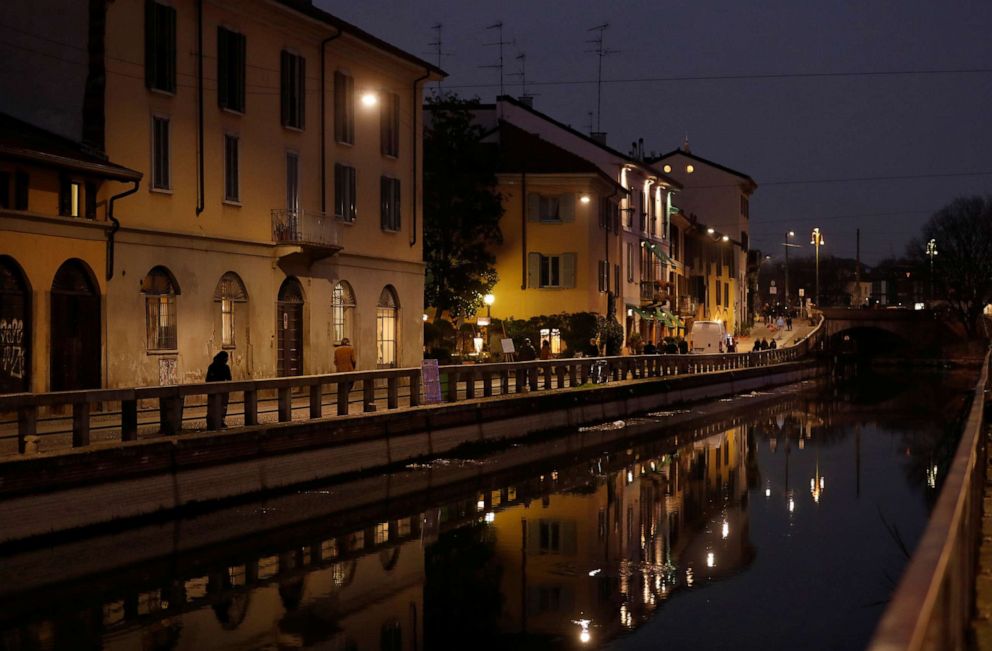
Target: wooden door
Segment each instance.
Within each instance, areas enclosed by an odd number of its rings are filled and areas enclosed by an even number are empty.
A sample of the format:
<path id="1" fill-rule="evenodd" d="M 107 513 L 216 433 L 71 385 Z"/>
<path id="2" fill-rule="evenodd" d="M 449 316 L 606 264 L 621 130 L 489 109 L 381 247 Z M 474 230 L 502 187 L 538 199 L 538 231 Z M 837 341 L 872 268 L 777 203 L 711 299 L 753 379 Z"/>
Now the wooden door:
<path id="1" fill-rule="evenodd" d="M 90 272 L 83 262 L 72 260 L 62 265 L 56 274 L 51 293 L 51 330 L 50 389 L 54 391 L 99 388 L 101 384 L 101 300 Z"/>
<path id="2" fill-rule="evenodd" d="M 304 367 L 303 360 L 303 310 L 304 304 L 302 289 L 294 277 L 286 280 L 280 290 L 277 306 L 277 372 L 280 377 L 302 375 Z"/>

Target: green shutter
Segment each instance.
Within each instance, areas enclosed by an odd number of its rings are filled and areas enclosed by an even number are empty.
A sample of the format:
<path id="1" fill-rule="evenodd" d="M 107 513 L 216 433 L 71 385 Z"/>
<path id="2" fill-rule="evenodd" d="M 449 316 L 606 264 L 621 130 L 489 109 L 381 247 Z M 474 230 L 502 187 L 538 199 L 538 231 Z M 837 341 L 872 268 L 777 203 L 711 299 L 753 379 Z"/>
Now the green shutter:
<path id="1" fill-rule="evenodd" d="M 527 287 L 532 288 L 536 288 L 540 287 L 540 278 L 541 254 L 532 252 L 528 253 L 527 280 Z"/>
<path id="2" fill-rule="evenodd" d="M 292 64 L 290 53 L 284 50 L 280 54 L 280 91 L 281 125 L 288 126 L 292 124 L 293 120 L 291 116 L 293 90 L 291 80 L 292 72 L 291 68 Z"/>
<path id="3" fill-rule="evenodd" d="M 559 216 L 562 222 L 573 222 L 575 218 L 575 211 L 576 195 L 573 193 L 565 193 L 559 197 Z"/>
<path id="4" fill-rule="evenodd" d="M 561 286 L 564 288 L 574 288 L 576 285 L 576 265 L 577 257 L 576 253 L 566 253 L 561 255 L 561 263 L 562 267 L 561 274 Z"/>
<path id="5" fill-rule="evenodd" d="M 540 195 L 536 193 L 528 193 L 526 205 L 527 207 L 527 221 L 539 221 L 540 217 Z"/>

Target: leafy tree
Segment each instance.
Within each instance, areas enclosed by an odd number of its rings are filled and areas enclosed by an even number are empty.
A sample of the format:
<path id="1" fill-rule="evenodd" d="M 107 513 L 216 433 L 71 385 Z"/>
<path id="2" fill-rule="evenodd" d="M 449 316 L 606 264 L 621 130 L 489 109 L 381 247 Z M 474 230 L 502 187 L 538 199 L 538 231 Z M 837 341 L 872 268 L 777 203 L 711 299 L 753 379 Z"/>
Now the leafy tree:
<path id="1" fill-rule="evenodd" d="M 462 100 L 451 94 L 428 99 L 429 121 L 424 132 L 424 257 L 426 265 L 425 304 L 458 317 L 474 313 L 482 307 L 482 297 L 498 282 L 492 247 L 502 243 L 499 221 L 503 213 L 501 197 L 496 190 L 497 151 L 495 146 L 483 143 L 484 129 L 473 121 L 473 110 L 479 107 L 478 100 Z"/>
<path id="2" fill-rule="evenodd" d="M 970 337 L 977 336 L 979 319 L 984 308 L 992 299 L 992 195 L 976 196 L 956 198 L 933 215 L 923 227 L 922 242 L 916 239 L 908 245 L 907 254 L 919 260 L 925 255 L 925 243 L 932 239 L 936 241 L 938 256 L 935 261 L 935 283 Z"/>

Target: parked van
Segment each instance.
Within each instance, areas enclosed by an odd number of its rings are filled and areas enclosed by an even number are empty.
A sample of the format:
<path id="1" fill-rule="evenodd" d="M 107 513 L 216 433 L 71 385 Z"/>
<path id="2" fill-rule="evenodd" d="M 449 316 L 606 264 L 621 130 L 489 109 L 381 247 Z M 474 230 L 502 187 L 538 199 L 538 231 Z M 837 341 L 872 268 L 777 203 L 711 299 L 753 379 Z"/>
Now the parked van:
<path id="1" fill-rule="evenodd" d="M 695 321 L 692 325 L 689 337 L 690 353 L 722 353 L 726 351 L 727 334 L 723 321 Z"/>

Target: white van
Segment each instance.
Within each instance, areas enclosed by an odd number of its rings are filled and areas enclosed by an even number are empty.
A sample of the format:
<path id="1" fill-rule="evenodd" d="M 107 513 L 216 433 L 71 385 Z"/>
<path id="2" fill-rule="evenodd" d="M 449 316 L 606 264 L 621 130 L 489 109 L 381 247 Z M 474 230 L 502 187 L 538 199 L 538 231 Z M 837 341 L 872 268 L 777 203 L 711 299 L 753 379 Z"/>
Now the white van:
<path id="1" fill-rule="evenodd" d="M 721 353 L 726 352 L 727 333 L 723 321 L 695 321 L 692 325 L 689 337 L 690 353 Z"/>

